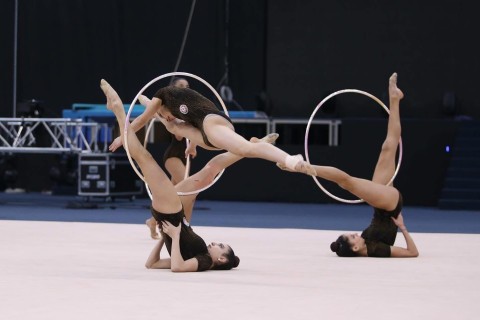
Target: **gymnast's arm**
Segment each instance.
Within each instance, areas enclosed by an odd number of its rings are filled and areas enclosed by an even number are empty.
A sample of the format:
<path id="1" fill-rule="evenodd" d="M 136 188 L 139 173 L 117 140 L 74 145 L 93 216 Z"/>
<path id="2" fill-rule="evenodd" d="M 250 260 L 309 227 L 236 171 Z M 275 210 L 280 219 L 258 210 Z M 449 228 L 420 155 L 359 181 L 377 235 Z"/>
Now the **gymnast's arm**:
<path id="1" fill-rule="evenodd" d="M 145 111 L 131 122 L 130 125 L 129 129 L 134 130 L 134 132 L 136 132 L 142 128 L 148 121 L 154 117 L 156 113 L 156 109 L 153 105 L 152 103 L 148 104 L 147 105 Z M 115 152 L 119 147 L 123 145 L 123 141 L 121 136 L 119 136 L 110 144 L 109 149 L 111 152 Z"/>
<path id="2" fill-rule="evenodd" d="M 403 217 L 401 212 L 396 219 L 392 217 L 392 219 L 401 231 L 405 239 L 408 248 L 404 248 L 392 246 L 391 249 L 391 257 L 418 257 L 419 253 L 417 248 L 412 238 L 407 230 L 405 225 L 403 221 Z"/>
<path id="3" fill-rule="evenodd" d="M 156 105 L 152 103 L 148 103 L 146 107 L 145 111 L 133 120 L 130 125 L 130 128 L 136 132 L 146 125 L 148 121 L 149 121 L 154 118 L 157 111 Z"/>
<path id="4" fill-rule="evenodd" d="M 180 237 L 181 223 L 176 227 L 169 222 L 165 220 L 162 224 L 163 231 L 167 234 L 172 238 L 171 257 L 171 272 L 196 272 L 198 269 L 198 260 L 195 258 L 184 260 L 181 254 L 179 241 Z"/>
<path id="5" fill-rule="evenodd" d="M 153 249 L 148 258 L 145 264 L 145 267 L 149 269 L 169 269 L 171 264 L 171 262 L 169 258 L 165 259 L 161 259 L 160 256 L 160 252 L 164 244 L 164 240 L 163 238 L 158 241 L 158 242 Z"/>

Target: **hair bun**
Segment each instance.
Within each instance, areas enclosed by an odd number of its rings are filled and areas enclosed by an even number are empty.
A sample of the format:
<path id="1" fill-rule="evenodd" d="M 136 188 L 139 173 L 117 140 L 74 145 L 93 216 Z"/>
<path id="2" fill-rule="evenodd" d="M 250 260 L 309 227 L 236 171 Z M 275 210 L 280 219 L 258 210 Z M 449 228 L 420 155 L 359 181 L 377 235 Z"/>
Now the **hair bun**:
<path id="1" fill-rule="evenodd" d="M 233 268 L 235 268 L 239 265 L 240 261 L 240 260 L 238 256 L 235 256 L 235 259 L 233 264 Z"/>
<path id="2" fill-rule="evenodd" d="M 331 251 L 333 252 L 337 252 L 339 248 L 339 246 L 337 242 L 332 242 L 330 246 Z"/>

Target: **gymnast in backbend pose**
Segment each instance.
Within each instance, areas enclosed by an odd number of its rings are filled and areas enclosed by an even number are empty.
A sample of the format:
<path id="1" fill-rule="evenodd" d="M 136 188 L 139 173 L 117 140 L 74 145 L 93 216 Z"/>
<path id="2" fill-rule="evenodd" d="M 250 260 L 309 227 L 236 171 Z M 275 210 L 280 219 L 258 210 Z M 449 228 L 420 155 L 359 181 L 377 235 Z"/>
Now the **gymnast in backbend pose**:
<path id="1" fill-rule="evenodd" d="M 387 135 L 382 147 L 373 176 L 372 181 L 353 177 L 334 167 L 311 165 L 315 170 L 317 176 L 334 182 L 344 189 L 364 200 L 374 208 L 374 215 L 371 224 L 364 230 L 360 236 L 356 233 L 340 235 L 336 241 L 331 243 L 330 249 L 339 256 L 346 257 L 362 256 L 367 257 L 417 257 L 419 253 L 413 240 L 406 228 L 402 214 L 402 197 L 400 193 L 395 187 L 386 185 L 394 174 L 395 168 L 395 157 L 401 134 L 401 129 L 399 107 L 400 101 L 403 97 L 403 93 L 397 86 L 397 74 L 395 73 L 389 78 L 389 94 L 390 112 Z M 394 245 L 398 229 L 402 232 L 406 242 L 406 248 L 399 247 Z M 283 170 L 285 168 L 279 165 Z"/>
<path id="2" fill-rule="evenodd" d="M 157 115 L 165 126 L 168 131 L 176 135 L 188 138 L 191 142 L 189 149 L 197 145 L 209 150 L 225 150 L 242 157 L 253 158 L 261 158 L 285 165 L 289 170 L 309 174 L 314 174 L 314 172 L 307 172 L 309 168 L 301 155 L 290 155 L 278 148 L 270 144 L 262 142 L 258 143 L 253 143 L 245 139 L 234 131 L 234 127 L 229 117 L 217 109 L 214 103 L 192 89 L 169 86 L 159 89 L 151 100 L 144 96 L 140 96 L 140 102 L 147 106 L 145 111 L 132 122 L 131 127 L 135 131 L 144 126 L 146 122 Z"/>
<path id="3" fill-rule="evenodd" d="M 237 267 L 239 263 L 239 259 L 234 253 L 231 247 L 225 244 L 212 242 L 208 247 L 202 238 L 197 235 L 189 225 L 196 194 L 181 197 L 177 196 L 178 191 L 187 192 L 200 189 L 212 181 L 220 171 L 241 159 L 241 157 L 228 152 L 219 155 L 214 158 L 199 172 L 174 186 L 170 180 L 146 149 L 142 146 L 133 130 L 128 130 L 127 136 L 130 154 L 139 166 L 150 188 L 152 195 L 151 213 L 159 225 L 162 236 L 151 252 L 146 262 L 146 268 L 170 269 L 174 272 L 186 272 L 201 271 L 213 269 L 220 270 L 227 270 Z M 101 87 L 107 98 L 107 108 L 113 111 L 118 121 L 121 132 L 121 137 L 124 137 L 124 124 L 126 120 L 126 114 L 119 96 L 106 82 L 102 81 Z M 261 143 L 273 143 L 279 135 L 271 134 L 261 140 L 252 137 L 252 142 Z M 160 258 L 160 252 L 165 243 L 171 258 Z"/>

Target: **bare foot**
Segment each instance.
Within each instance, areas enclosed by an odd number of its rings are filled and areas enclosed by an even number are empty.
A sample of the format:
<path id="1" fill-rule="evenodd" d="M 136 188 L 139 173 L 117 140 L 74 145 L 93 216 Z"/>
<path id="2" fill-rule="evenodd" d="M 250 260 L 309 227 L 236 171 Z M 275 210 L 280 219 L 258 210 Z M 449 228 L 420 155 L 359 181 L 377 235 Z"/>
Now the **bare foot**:
<path id="1" fill-rule="evenodd" d="M 284 171 L 295 172 L 303 173 L 309 175 L 316 175 L 316 172 L 313 166 L 307 162 L 303 160 L 303 156 L 300 154 L 293 156 L 288 156 L 285 164 L 277 163 L 277 166 Z"/>
<path id="2" fill-rule="evenodd" d="M 157 225 L 156 221 L 154 218 L 150 218 L 145 221 L 145 222 L 148 227 L 149 227 L 150 231 L 150 235 L 152 239 L 157 240 L 161 238 L 157 232 L 157 228 L 156 230 Z"/>
<path id="3" fill-rule="evenodd" d="M 260 142 L 264 142 L 272 144 L 275 144 L 276 140 L 278 139 L 279 135 L 278 133 L 271 133 L 269 134 L 268 134 L 264 137 L 260 139 L 256 137 L 252 137 L 249 141 L 255 143 Z"/>
<path id="4" fill-rule="evenodd" d="M 307 162 L 302 160 L 302 161 L 299 162 L 295 168 L 296 172 L 298 172 L 313 176 L 316 176 L 316 171 L 312 165 Z"/>
<path id="5" fill-rule="evenodd" d="M 123 105 L 121 100 L 117 93 L 106 80 L 102 79 L 100 83 L 100 87 L 104 93 L 107 99 L 107 109 L 114 111 L 118 108 L 123 108 Z"/>
<path id="6" fill-rule="evenodd" d="M 290 172 L 295 172 L 295 171 L 288 168 L 284 165 L 280 163 L 276 163 L 277 167 L 278 167 L 282 170 Z"/>
<path id="7" fill-rule="evenodd" d="M 389 93 L 390 99 L 399 100 L 401 100 L 404 96 L 403 92 L 397 87 L 397 80 L 398 76 L 397 73 L 393 73 L 389 79 Z"/>

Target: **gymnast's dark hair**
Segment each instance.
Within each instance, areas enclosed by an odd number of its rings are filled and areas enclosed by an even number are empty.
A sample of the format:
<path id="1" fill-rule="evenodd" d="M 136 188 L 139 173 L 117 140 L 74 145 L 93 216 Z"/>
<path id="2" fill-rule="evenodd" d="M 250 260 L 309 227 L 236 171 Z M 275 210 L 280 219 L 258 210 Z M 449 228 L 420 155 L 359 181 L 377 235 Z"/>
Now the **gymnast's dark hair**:
<path id="1" fill-rule="evenodd" d="M 233 249 L 229 248 L 229 249 L 226 254 L 222 255 L 227 258 L 228 261 L 220 265 L 214 265 L 212 269 L 213 270 L 231 270 L 232 268 L 236 268 L 239 264 L 240 260 L 239 257 L 235 256 Z"/>
<path id="2" fill-rule="evenodd" d="M 350 245 L 344 235 L 340 235 L 336 241 L 331 243 L 330 247 L 331 251 L 336 253 L 338 256 L 343 257 L 354 257 L 358 255 L 352 250 Z"/>
<path id="3" fill-rule="evenodd" d="M 219 110 L 214 103 L 196 91 L 188 88 L 179 88 L 171 86 L 161 88 L 155 93 L 154 97 L 161 99 L 164 106 L 175 118 L 180 119 L 200 129 L 201 123 L 198 123 L 199 120 L 203 121 L 206 114 L 214 113 L 218 113 Z M 182 113 L 180 110 L 182 105 L 186 106 L 188 109 Z"/>

